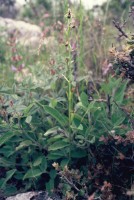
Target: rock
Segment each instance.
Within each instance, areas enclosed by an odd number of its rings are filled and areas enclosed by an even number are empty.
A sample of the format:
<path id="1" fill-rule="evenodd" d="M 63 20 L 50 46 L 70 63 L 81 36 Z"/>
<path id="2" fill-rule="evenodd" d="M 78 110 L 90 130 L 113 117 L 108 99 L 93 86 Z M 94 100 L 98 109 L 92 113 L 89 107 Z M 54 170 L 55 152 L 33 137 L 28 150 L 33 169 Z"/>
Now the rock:
<path id="1" fill-rule="evenodd" d="M 134 184 L 132 184 L 131 189 L 126 192 L 127 195 L 130 196 L 134 197 Z"/>
<path id="2" fill-rule="evenodd" d="M 7 200 L 61 200 L 58 196 L 54 194 L 51 196 L 49 196 L 47 192 L 28 192 L 26 193 L 18 194 L 15 196 L 9 197 L 5 199 Z"/>
<path id="3" fill-rule="evenodd" d="M 26 193 L 18 194 L 14 196 L 6 198 L 6 200 L 30 200 L 32 197 L 37 195 L 37 192 L 28 192 Z"/>
<path id="4" fill-rule="evenodd" d="M 39 46 L 40 39 L 42 35 L 42 32 L 39 26 L 28 23 L 23 21 L 13 20 L 14 19 L 4 18 L 0 17 L 0 34 L 1 38 L 3 36 L 7 38 L 13 36 L 16 38 L 16 42 L 22 45 L 29 47 L 36 47 L 36 49 L 38 44 Z"/>
<path id="5" fill-rule="evenodd" d="M 60 196 L 55 195 L 57 194 L 50 195 L 46 192 L 40 192 L 35 196 L 30 199 L 33 200 L 62 200 L 58 197 Z"/>
<path id="6" fill-rule="evenodd" d="M 28 23 L 23 21 L 19 21 L 7 18 L 4 18 L 0 17 L 0 37 L 6 38 L 7 40 L 11 37 L 15 37 L 16 40 L 14 41 L 18 44 L 19 44 L 25 48 L 25 47 L 29 49 L 32 52 L 38 52 L 39 47 L 43 48 L 42 47 L 44 44 L 46 48 L 49 52 L 50 51 L 53 49 L 54 52 L 57 48 L 58 43 L 54 36 L 45 37 L 42 41 L 42 37 L 43 35 L 41 29 L 39 26 Z"/>

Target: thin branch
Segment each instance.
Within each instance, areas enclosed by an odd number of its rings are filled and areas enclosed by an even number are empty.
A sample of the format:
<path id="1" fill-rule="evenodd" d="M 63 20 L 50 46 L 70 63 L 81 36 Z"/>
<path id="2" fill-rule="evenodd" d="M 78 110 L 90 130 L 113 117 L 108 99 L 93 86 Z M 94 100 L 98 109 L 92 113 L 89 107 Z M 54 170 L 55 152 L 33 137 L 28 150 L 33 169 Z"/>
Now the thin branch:
<path id="1" fill-rule="evenodd" d="M 67 177 L 60 172 L 58 174 L 71 186 L 78 192 L 81 190 L 77 188 L 74 183 L 70 181 Z"/>
<path id="2" fill-rule="evenodd" d="M 128 38 L 128 36 L 123 30 L 124 25 L 122 26 L 118 23 L 120 22 L 116 22 L 114 19 L 113 22 L 114 25 L 121 34 L 120 38 L 121 37 L 123 36 L 127 38 Z"/>
<path id="3" fill-rule="evenodd" d="M 63 174 L 62 172 L 57 173 L 71 186 L 78 192 L 80 192 L 80 190 L 81 189 L 77 188 L 77 186 L 64 175 Z M 88 198 L 88 195 L 86 194 L 83 196 L 86 198 Z"/>

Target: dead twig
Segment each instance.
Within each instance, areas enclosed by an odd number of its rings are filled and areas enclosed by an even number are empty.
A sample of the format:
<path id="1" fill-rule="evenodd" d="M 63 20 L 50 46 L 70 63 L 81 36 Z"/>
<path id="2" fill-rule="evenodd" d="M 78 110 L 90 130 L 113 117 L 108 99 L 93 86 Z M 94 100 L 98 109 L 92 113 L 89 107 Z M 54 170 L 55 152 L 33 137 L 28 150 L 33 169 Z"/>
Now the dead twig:
<path id="1" fill-rule="evenodd" d="M 128 35 L 124 32 L 123 28 L 125 23 L 122 25 L 120 25 L 120 23 L 115 21 L 114 19 L 113 22 L 114 25 L 121 34 L 120 37 L 124 36 L 124 37 L 128 38 Z"/>
<path id="2" fill-rule="evenodd" d="M 80 192 L 80 189 L 71 181 L 61 172 L 58 173 L 63 179 L 64 180 L 78 192 Z M 84 198 L 88 198 L 88 195 L 86 194 L 85 193 Z"/>

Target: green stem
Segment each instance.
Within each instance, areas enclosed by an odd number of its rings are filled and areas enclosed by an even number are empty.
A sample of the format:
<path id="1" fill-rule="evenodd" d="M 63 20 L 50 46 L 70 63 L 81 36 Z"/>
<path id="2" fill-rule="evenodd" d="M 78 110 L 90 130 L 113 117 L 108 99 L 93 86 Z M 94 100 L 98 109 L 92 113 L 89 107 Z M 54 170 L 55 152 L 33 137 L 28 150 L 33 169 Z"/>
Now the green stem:
<path id="1" fill-rule="evenodd" d="M 68 106 L 69 110 L 68 108 L 69 123 L 69 137 L 71 141 L 71 127 L 70 129 L 71 124 L 71 120 L 72 106 L 72 96 L 71 87 L 71 83 L 69 80 L 69 82 L 68 85 L 69 83 L 68 88 Z"/>
<path id="2" fill-rule="evenodd" d="M 69 85 L 68 90 L 69 90 L 68 93 L 68 110 L 69 114 L 68 112 L 69 118 L 69 140 L 70 146 L 69 157 L 69 161 L 71 158 L 71 146 L 72 138 L 71 125 L 71 120 L 72 106 L 72 99 L 71 95 L 72 97 L 71 90 L 71 84 L 69 80 L 69 84 L 68 87 Z"/>
<path id="3" fill-rule="evenodd" d="M 71 47 L 70 40 L 71 32 L 70 23 L 70 19 L 68 19 L 67 24 L 66 39 L 68 43 L 67 50 L 67 67 L 68 73 L 67 71 L 68 87 L 68 124 L 69 128 L 68 126 L 69 133 L 68 137 L 69 137 L 70 148 L 69 155 L 69 161 L 71 158 L 71 151 L 72 135 L 71 127 L 72 119 L 72 82 L 71 78 L 72 74 L 71 63 Z"/>

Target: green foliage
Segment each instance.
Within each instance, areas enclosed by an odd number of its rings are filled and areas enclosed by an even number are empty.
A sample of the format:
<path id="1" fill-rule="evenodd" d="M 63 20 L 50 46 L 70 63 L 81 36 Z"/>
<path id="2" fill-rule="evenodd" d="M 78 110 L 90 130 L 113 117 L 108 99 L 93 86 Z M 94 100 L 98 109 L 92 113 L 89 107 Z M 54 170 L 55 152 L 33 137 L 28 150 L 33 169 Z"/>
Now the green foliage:
<path id="1" fill-rule="evenodd" d="M 4 41 L 1 39 L 0 44 L 1 44 L 0 55 L 0 63 L 2 63 L 6 61 L 6 51 L 7 49 Z"/>
<path id="2" fill-rule="evenodd" d="M 47 0 L 34 0 L 36 1 L 28 2 L 27 3 L 25 6 L 25 8 L 24 8 L 22 13 L 23 17 L 30 18 L 28 19 L 32 20 L 36 18 L 35 22 L 38 22 L 39 19 L 43 17 L 41 16 L 45 13 L 44 12 L 48 11 L 47 12 L 51 10 L 51 2 Z"/>
<path id="3" fill-rule="evenodd" d="M 5 167 L 7 179 L 1 183 L 3 189 L 9 186 L 15 178 L 16 182 L 15 188 L 20 184 L 23 186 L 23 191 L 27 190 L 31 188 L 40 189 L 40 181 L 43 180 L 44 184 L 44 189 L 49 187 L 50 191 L 54 186 L 56 176 L 49 177 L 50 169 L 54 170 L 52 166 L 53 162 L 57 162 L 61 165 L 63 170 L 65 165 L 74 166 L 74 160 L 88 158 L 88 154 L 90 150 L 90 146 L 98 143 L 101 136 L 107 137 L 112 136 L 113 130 L 116 135 L 124 137 L 127 131 L 132 130 L 128 123 L 130 118 L 123 111 L 121 106 L 127 106 L 124 98 L 124 94 L 127 84 L 125 80 L 123 83 L 121 79 L 109 78 L 108 82 L 102 84 L 99 92 L 99 96 L 94 92 L 94 100 L 90 101 L 87 94 L 83 91 L 77 99 L 73 109 L 74 111 L 71 116 L 71 121 L 69 121 L 68 108 L 66 108 L 68 97 L 64 97 L 64 101 L 59 100 L 55 108 L 51 107 L 48 94 L 43 91 L 42 95 L 38 99 L 38 91 L 42 88 L 34 89 L 34 85 L 26 89 L 23 84 L 18 87 L 25 92 L 21 98 L 19 93 L 17 94 L 12 90 L 7 90 L 3 88 L 1 89 L 2 93 L 1 99 L 5 102 L 2 106 L 5 110 L 5 115 L 1 116 L 3 120 L 1 122 L 0 155 L 1 153 L 0 167 Z M 106 100 L 107 95 L 111 95 L 110 106 L 110 110 L 108 113 L 108 103 Z M 28 90 L 32 94 L 32 98 L 27 96 Z M 103 95 L 105 101 L 99 101 Z M 54 92 L 51 92 L 51 99 L 53 98 Z M 126 127 L 123 131 L 120 127 L 124 126 Z M 45 182 L 44 176 L 48 177 Z M 66 91 L 66 87 L 61 89 Z M 48 181 L 53 183 L 48 185 Z M 4 121 L 8 118 L 8 121 Z"/>
<path id="4" fill-rule="evenodd" d="M 35 63 L 35 68 L 31 67 L 32 77 L 23 77 L 22 81 L 14 83 L 12 87 L 1 86 L 0 91 L 0 154 L 0 174 L 1 176 L 0 185 L 3 190 L 8 195 L 18 192 L 33 190 L 47 190 L 51 192 L 54 190 L 60 191 L 62 197 L 68 199 L 82 199 L 87 198 L 89 194 L 93 193 L 103 198 L 107 200 L 110 195 L 117 194 L 116 184 L 120 187 L 120 193 L 127 192 L 123 189 L 130 187 L 132 178 L 133 168 L 129 169 L 125 167 L 129 164 L 128 159 L 132 161 L 133 129 L 133 115 L 132 98 L 126 99 L 128 81 L 109 76 L 105 81 L 99 81 L 92 80 L 90 75 L 74 77 L 77 70 L 76 63 L 81 66 L 83 62 L 83 58 L 78 56 L 79 51 L 77 47 L 72 47 L 72 41 L 79 44 L 79 33 L 83 34 L 82 30 L 83 20 L 81 15 L 81 22 L 79 30 L 75 30 L 73 24 L 74 16 L 69 8 L 65 17 L 66 25 L 64 34 L 65 46 L 61 49 L 57 47 L 61 55 L 56 59 L 59 61 L 52 60 L 50 65 L 45 70 Z M 107 192 L 111 191 L 111 183 L 113 186 L 113 194 L 109 193 L 109 196 L 102 197 Z M 87 88 L 90 81 L 92 84 L 92 88 Z M 83 44 L 81 41 L 81 52 L 83 51 Z M 125 171 L 129 172 L 127 177 Z M 124 169 L 121 168 L 123 162 Z M 120 199 L 119 195 L 116 199 Z M 63 66 L 61 69 L 59 65 Z"/>
<path id="5" fill-rule="evenodd" d="M 47 0 L 37 0 L 36 4 L 38 7 L 38 3 L 39 4 L 43 5 L 46 9 L 46 10 L 50 10 L 51 6 L 51 2 Z"/>
<path id="6" fill-rule="evenodd" d="M 117 0 L 119 1 L 115 0 L 111 0 L 109 1 L 108 10 L 109 14 L 113 15 L 112 16 L 113 18 L 113 16 L 119 19 L 119 18 L 124 17 L 124 18 L 128 15 L 128 11 L 131 3 L 131 1 L 125 0 L 121 1 L 123 0 Z M 107 3 L 104 3 L 102 7 L 102 9 L 106 10 L 107 8 Z"/>

